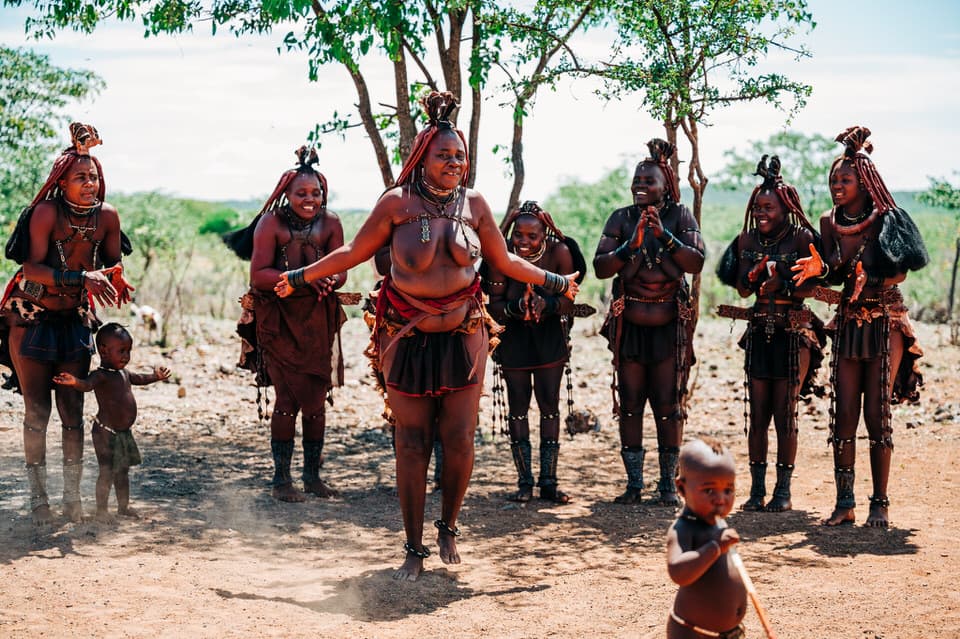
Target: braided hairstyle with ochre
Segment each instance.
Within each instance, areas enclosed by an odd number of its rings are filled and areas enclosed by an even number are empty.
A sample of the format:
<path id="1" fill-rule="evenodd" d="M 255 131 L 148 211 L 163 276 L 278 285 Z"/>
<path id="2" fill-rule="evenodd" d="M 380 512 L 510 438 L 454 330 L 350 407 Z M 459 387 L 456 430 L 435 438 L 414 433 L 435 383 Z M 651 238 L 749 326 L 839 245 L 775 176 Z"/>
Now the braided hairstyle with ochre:
<path id="1" fill-rule="evenodd" d="M 459 105 L 452 93 L 432 91 L 426 96 L 420 99 L 420 103 L 428 117 L 428 123 L 415 137 L 410 153 L 403 166 L 401 172 L 394 185 L 399 186 L 410 183 L 415 179 L 419 179 L 421 172 L 421 162 L 430 143 L 437 134 L 444 131 L 453 131 L 462 141 L 466 150 L 467 146 L 464 134 L 454 126 L 450 119 L 450 115 Z M 465 158 L 460 184 L 466 186 L 469 174 L 469 158 Z"/>
<path id="2" fill-rule="evenodd" d="M 833 161 L 829 174 L 830 179 L 840 166 L 846 165 L 852 168 L 858 177 L 861 187 L 865 189 L 871 198 L 873 206 L 881 215 L 897 207 L 894 199 L 876 169 L 875 165 L 867 154 L 872 153 L 873 147 L 872 143 L 867 140 L 872 133 L 868 128 L 860 126 L 851 126 L 836 136 L 835 140 L 845 146 L 844 152 Z"/>
<path id="3" fill-rule="evenodd" d="M 313 175 L 317 177 L 320 183 L 322 192 L 321 209 L 326 209 L 328 194 L 328 185 L 325 176 L 313 167 L 318 161 L 318 156 L 315 148 L 303 145 L 295 151 L 298 162 L 298 166 L 283 173 L 273 191 L 261 209 L 260 214 L 270 212 L 274 214 L 288 204 L 285 193 L 288 187 L 298 175 Z"/>
<path id="4" fill-rule="evenodd" d="M 659 138 L 654 138 L 647 142 L 649 156 L 638 163 L 637 168 L 650 164 L 659 167 L 666 183 L 666 192 L 667 198 L 675 203 L 680 203 L 679 184 L 670 162 L 677 149 L 673 144 Z"/>
<path id="5" fill-rule="evenodd" d="M 55 160 L 51 171 L 43 185 L 30 204 L 31 208 L 43 200 L 50 200 L 60 198 L 62 194 L 57 182 L 63 179 L 76 162 L 81 159 L 90 159 L 96 167 L 100 178 L 97 199 L 102 203 L 105 193 L 105 183 L 102 167 L 98 159 L 89 154 L 89 149 L 102 143 L 96 128 L 91 125 L 74 122 L 69 125 L 71 137 L 71 146 L 67 147 Z"/>
<path id="6" fill-rule="evenodd" d="M 795 187 L 784 182 L 780 173 L 781 163 L 777 155 L 770 157 L 765 153 L 758 164 L 754 174 L 763 178 L 762 182 L 754 188 L 747 205 L 743 227 L 743 231 L 755 229 L 755 222 L 751 214 L 756 199 L 761 193 L 770 192 L 776 195 L 788 212 L 790 222 L 797 226 L 802 226 L 808 229 L 816 235 L 817 232 L 807 218 L 804 213 L 799 195 Z"/>

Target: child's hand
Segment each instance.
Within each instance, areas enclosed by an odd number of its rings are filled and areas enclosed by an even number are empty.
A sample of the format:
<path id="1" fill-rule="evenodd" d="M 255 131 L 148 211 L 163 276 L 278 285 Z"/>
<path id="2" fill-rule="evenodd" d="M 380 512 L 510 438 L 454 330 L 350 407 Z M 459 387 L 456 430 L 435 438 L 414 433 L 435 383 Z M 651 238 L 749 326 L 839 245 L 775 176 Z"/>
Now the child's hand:
<path id="1" fill-rule="evenodd" d="M 71 387 L 76 385 L 78 380 L 75 376 L 69 373 L 65 372 L 61 372 L 53 377 L 53 381 L 58 384 L 66 386 Z"/>
<path id="2" fill-rule="evenodd" d="M 716 540 L 720 546 L 721 554 L 726 553 L 731 547 L 739 542 L 740 538 L 735 529 L 727 527 L 723 529 Z"/>
<path id="3" fill-rule="evenodd" d="M 154 368 L 154 373 L 158 381 L 167 380 L 171 375 L 171 371 L 167 367 L 159 366 Z"/>

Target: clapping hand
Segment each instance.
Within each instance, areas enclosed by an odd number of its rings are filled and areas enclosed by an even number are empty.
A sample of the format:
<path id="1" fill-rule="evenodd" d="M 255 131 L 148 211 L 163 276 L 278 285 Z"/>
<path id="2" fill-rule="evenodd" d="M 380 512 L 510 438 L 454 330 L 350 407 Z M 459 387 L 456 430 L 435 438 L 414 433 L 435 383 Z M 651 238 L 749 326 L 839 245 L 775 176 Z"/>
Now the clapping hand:
<path id="1" fill-rule="evenodd" d="M 810 256 L 808 257 L 799 258 L 791 268 L 794 273 L 793 280 L 796 286 L 799 286 L 808 279 L 822 276 L 825 271 L 825 265 L 821 256 L 818 252 L 813 244 L 809 244 Z"/>
<path id="2" fill-rule="evenodd" d="M 849 301 L 852 303 L 857 301 L 867 281 L 867 274 L 863 267 L 862 261 L 858 261 L 855 268 L 854 277 L 854 286 Z"/>

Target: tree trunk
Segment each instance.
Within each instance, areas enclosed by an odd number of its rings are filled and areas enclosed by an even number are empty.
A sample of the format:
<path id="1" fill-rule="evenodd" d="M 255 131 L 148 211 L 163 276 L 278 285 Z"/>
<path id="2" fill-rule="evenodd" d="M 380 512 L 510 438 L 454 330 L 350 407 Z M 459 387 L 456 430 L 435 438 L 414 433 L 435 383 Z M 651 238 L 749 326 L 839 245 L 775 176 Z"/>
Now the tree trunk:
<path id="1" fill-rule="evenodd" d="M 697 123 L 694 118 L 689 116 L 681 119 L 680 124 L 691 147 L 691 155 L 688 170 L 688 181 L 693 192 L 693 204 L 692 211 L 698 225 L 701 226 L 701 219 L 703 196 L 708 180 L 702 170 L 699 158 L 699 144 Z M 691 298 L 694 315 L 693 319 L 695 327 L 699 317 L 699 304 L 701 284 L 701 273 L 693 275 L 691 287 Z"/>
<path id="2" fill-rule="evenodd" d="M 394 62 L 394 67 L 396 98 L 397 102 L 396 107 L 397 120 L 399 129 L 399 150 L 401 158 L 407 158 L 411 151 L 414 139 L 417 133 L 417 127 L 411 115 L 410 104 L 409 83 L 403 46 L 398 49 L 397 58 Z"/>
<path id="3" fill-rule="evenodd" d="M 523 145 L 522 141 L 524 112 L 527 101 L 520 97 L 515 105 L 513 121 L 513 134 L 511 148 L 511 158 L 513 169 L 513 184 L 506 210 L 507 213 L 517 207 L 525 176 L 525 171 L 523 159 Z"/>
<path id="4" fill-rule="evenodd" d="M 471 116 L 468 134 L 468 147 L 469 169 L 467 186 L 472 188 L 476 182 L 479 141 L 479 134 L 481 114 L 481 93 L 480 86 L 471 86 Z M 476 12 L 471 11 L 472 23 L 471 59 L 477 58 L 482 38 L 482 27 L 478 24 Z"/>
<path id="5" fill-rule="evenodd" d="M 369 94 L 365 80 L 358 68 L 353 68 L 349 65 L 345 65 L 355 85 L 359 100 L 357 107 L 365 130 L 373 146 L 385 188 L 392 186 L 394 182 L 389 156 L 372 112 Z"/>
<path id="6" fill-rule="evenodd" d="M 960 238 L 956 238 L 956 243 L 955 256 L 952 267 L 951 281 L 948 298 L 947 321 L 950 322 L 952 318 L 952 311 L 955 299 L 955 293 L 958 270 L 958 264 L 960 264 Z"/>

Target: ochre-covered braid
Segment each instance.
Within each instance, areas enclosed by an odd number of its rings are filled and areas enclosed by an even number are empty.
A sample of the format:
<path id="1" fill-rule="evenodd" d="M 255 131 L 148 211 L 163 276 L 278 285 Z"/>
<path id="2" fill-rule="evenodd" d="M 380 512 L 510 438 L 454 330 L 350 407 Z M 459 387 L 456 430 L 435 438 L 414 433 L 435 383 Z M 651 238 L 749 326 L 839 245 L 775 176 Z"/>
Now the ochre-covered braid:
<path id="1" fill-rule="evenodd" d="M 101 164 L 97 158 L 89 154 L 89 148 L 102 143 L 96 128 L 91 125 L 75 122 L 70 124 L 71 146 L 64 149 L 54 162 L 52 169 L 43 185 L 31 202 L 30 207 L 35 207 L 40 201 L 58 198 L 61 194 L 57 182 L 67 174 L 77 160 L 88 157 L 95 164 L 100 178 L 97 199 L 103 201 L 105 194 L 105 181 Z"/>
<path id="2" fill-rule="evenodd" d="M 549 213 L 541 208 L 537 202 L 528 200 L 524 202 L 521 206 L 511 211 L 505 218 L 501 226 L 501 230 L 505 238 L 509 239 L 516 221 L 522 216 L 531 216 L 540 221 L 543 225 L 548 236 L 552 236 L 559 240 L 564 240 L 565 236 L 556 225 Z"/>
<path id="3" fill-rule="evenodd" d="M 433 91 L 419 101 L 428 116 L 428 124 L 415 137 L 411 151 L 403 166 L 401 172 L 394 185 L 398 186 L 412 182 L 418 176 L 420 164 L 430 143 L 437 133 L 444 130 L 452 130 L 458 135 L 467 149 L 467 144 L 464 134 L 452 124 L 449 118 L 451 114 L 459 105 L 452 93 Z M 465 158 L 461 180 L 461 185 L 466 186 L 469 174 L 469 158 Z"/>
<path id="4" fill-rule="evenodd" d="M 795 225 L 805 227 L 814 233 L 815 230 L 804 213 L 799 194 L 794 186 L 784 182 L 781 175 L 781 164 L 778 156 L 774 155 L 768 159 L 768 155 L 763 155 L 757 166 L 755 174 L 763 178 L 763 182 L 755 187 L 748 201 L 744 220 L 743 231 L 751 230 L 756 226 L 751 213 L 758 195 L 765 192 L 775 193 L 789 214 L 791 222 Z"/>
<path id="5" fill-rule="evenodd" d="M 844 153 L 833 161 L 830 171 L 830 178 L 843 163 L 851 166 L 857 175 L 862 185 L 866 189 L 872 200 L 874 208 L 881 214 L 897 207 L 892 195 L 877 171 L 874 164 L 867 154 L 872 153 L 873 145 L 868 140 L 871 133 L 868 128 L 860 126 L 854 126 L 846 129 L 836 136 L 835 140 L 845 145 Z"/>
<path id="6" fill-rule="evenodd" d="M 274 212 L 286 205 L 285 191 L 298 175 L 316 175 L 320 181 L 322 192 L 322 198 L 321 205 L 323 209 L 327 207 L 328 185 L 325 176 L 312 166 L 318 163 L 318 156 L 315 148 L 303 145 L 295 151 L 298 161 L 298 166 L 283 173 L 280 178 L 275 188 L 259 213 Z"/>
<path id="7" fill-rule="evenodd" d="M 670 160 L 675 153 L 676 149 L 674 145 L 660 138 L 652 138 L 647 144 L 650 156 L 639 163 L 638 167 L 650 163 L 657 165 L 663 174 L 666 184 L 668 198 L 674 202 L 679 203 L 680 201 L 679 183 L 670 163 Z"/>

